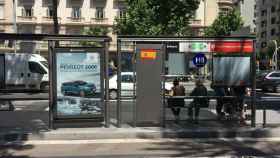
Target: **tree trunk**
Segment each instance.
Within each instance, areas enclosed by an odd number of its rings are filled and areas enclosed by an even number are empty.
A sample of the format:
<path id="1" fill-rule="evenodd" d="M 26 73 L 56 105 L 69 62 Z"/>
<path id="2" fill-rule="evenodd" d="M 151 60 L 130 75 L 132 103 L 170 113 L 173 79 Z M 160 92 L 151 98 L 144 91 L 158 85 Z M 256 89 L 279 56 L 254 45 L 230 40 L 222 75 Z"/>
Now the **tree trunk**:
<path id="1" fill-rule="evenodd" d="M 53 6 L 52 4 L 53 12 L 53 22 L 54 26 L 53 24 L 54 28 L 53 26 L 54 30 L 54 34 L 57 35 L 59 34 L 59 27 L 57 13 L 58 4 L 57 0 L 52 0 L 52 2 Z M 55 42 L 55 43 L 56 48 L 59 44 L 58 42 Z"/>

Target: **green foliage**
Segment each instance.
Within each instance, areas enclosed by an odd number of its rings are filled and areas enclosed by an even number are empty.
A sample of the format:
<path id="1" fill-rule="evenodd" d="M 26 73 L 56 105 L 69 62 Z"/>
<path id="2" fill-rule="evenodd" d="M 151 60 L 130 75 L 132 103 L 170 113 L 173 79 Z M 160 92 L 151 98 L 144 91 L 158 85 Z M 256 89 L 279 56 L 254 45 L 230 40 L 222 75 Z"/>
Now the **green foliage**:
<path id="1" fill-rule="evenodd" d="M 87 35 L 98 36 L 102 36 L 107 35 L 108 32 L 109 34 L 109 31 L 107 27 L 97 26 L 93 27 L 91 27 L 87 29 L 83 29 L 82 32 L 83 35 Z"/>
<path id="2" fill-rule="evenodd" d="M 267 56 L 271 59 L 275 51 L 276 47 L 274 42 L 270 41 L 267 46 L 267 47 L 263 53 L 267 55 L 265 56 Z M 279 47 L 280 45 L 280 39 L 276 40 L 277 42 L 277 47 Z"/>
<path id="3" fill-rule="evenodd" d="M 241 17 L 239 12 L 235 10 L 233 10 L 226 14 L 220 14 L 215 20 L 212 25 L 205 30 L 205 35 L 208 36 L 228 36 L 232 33 L 231 32 L 239 30 L 243 25 L 243 21 Z"/>
<path id="4" fill-rule="evenodd" d="M 109 32 L 108 28 L 106 27 L 98 26 L 94 26 L 96 27 L 91 27 L 87 29 L 84 29 L 81 31 L 83 35 L 99 36 L 103 36 L 108 34 Z M 98 42 L 84 41 L 80 42 L 81 45 L 86 46 L 100 47 L 102 45 Z"/>
<path id="5" fill-rule="evenodd" d="M 126 0 L 128 8 L 127 9 L 127 13 L 126 18 L 119 19 L 119 18 L 116 19 L 116 23 L 114 26 L 114 30 L 117 34 L 128 35 L 178 35 L 176 36 L 183 35 L 189 35 L 191 31 L 188 25 L 191 18 L 192 19 L 199 4 L 199 0 Z"/>

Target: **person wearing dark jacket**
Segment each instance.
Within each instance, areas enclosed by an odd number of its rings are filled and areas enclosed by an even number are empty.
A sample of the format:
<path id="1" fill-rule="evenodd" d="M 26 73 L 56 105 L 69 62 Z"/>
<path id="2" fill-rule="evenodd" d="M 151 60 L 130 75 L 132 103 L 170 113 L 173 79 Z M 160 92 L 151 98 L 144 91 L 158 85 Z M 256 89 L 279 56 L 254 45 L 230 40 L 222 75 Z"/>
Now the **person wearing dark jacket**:
<path id="1" fill-rule="evenodd" d="M 188 110 L 189 119 L 192 121 L 194 120 L 196 122 L 194 123 L 198 123 L 198 119 L 200 110 L 201 107 L 205 107 L 209 105 L 209 99 L 207 98 L 194 98 L 193 101 L 189 107 Z M 199 81 L 196 81 L 196 86 L 191 93 L 190 96 L 207 96 L 207 89 L 203 84 L 201 80 L 197 80 Z M 193 118 L 193 110 L 194 108 L 195 114 L 194 119 Z"/>

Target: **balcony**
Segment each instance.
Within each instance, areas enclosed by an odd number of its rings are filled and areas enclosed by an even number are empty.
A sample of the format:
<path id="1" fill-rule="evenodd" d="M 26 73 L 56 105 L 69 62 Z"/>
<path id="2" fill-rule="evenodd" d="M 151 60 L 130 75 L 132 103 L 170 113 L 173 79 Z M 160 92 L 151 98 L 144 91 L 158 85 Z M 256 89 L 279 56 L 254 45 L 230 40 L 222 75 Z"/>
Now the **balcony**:
<path id="1" fill-rule="evenodd" d="M 109 22 L 108 18 L 91 18 L 91 24 L 98 25 L 110 25 Z"/>
<path id="2" fill-rule="evenodd" d="M 85 18 L 81 17 L 67 17 L 67 24 L 76 24 L 81 25 L 79 24 L 84 24 L 85 20 Z"/>
<path id="3" fill-rule="evenodd" d="M 45 16 L 47 17 L 42 17 L 42 23 L 51 23 L 49 24 L 53 23 L 53 17 L 49 16 Z M 58 23 L 61 23 L 61 19 L 62 18 L 58 17 Z"/>
<path id="4" fill-rule="evenodd" d="M 36 23 L 37 19 L 37 17 L 31 16 L 17 16 L 17 22 L 20 23 Z"/>
<path id="5" fill-rule="evenodd" d="M 233 5 L 234 4 L 233 0 L 218 0 L 218 4 L 224 4 Z"/>
<path id="6" fill-rule="evenodd" d="M 0 24 L 1 24 L 5 23 L 6 19 L 4 19 L 0 18 Z M 2 26 L 3 28 L 3 26 L 2 24 L 0 27 L 0 31 Z"/>
<path id="7" fill-rule="evenodd" d="M 195 27 L 201 27 L 202 25 L 202 20 L 190 20 L 190 26 Z"/>

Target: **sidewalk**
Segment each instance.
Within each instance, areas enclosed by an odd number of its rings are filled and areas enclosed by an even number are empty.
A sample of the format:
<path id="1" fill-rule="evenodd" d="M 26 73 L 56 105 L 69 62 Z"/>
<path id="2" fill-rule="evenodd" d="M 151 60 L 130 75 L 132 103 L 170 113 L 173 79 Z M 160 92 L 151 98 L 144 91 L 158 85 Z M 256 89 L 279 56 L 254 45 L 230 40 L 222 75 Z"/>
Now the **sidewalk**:
<path id="1" fill-rule="evenodd" d="M 219 122 L 215 119 L 216 117 L 214 108 L 210 106 L 208 109 L 201 109 L 200 123 L 198 125 L 190 123 L 186 121 L 182 121 L 178 124 L 175 124 L 174 121 L 166 121 L 166 128 L 156 127 L 133 127 L 128 123 L 131 123 L 133 118 L 131 110 L 128 109 L 133 106 L 129 105 L 123 107 L 128 110 L 122 113 L 122 122 L 123 124 L 121 128 L 116 127 L 115 113 L 116 107 L 112 103 L 110 111 L 111 125 L 109 128 L 105 128 L 103 124 L 98 124 L 94 125 L 93 122 L 89 122 L 81 124 L 71 122 L 65 126 L 57 126 L 58 128 L 50 130 L 48 127 L 49 115 L 48 111 L 15 111 L 11 112 L 7 111 L 2 111 L 0 117 L 0 142 L 7 141 L 43 140 L 83 140 L 106 139 L 121 139 L 128 138 L 132 139 L 155 138 L 234 138 L 239 137 L 248 138 L 259 138 L 280 137 L 280 125 L 276 123 L 279 122 L 279 110 L 267 111 L 267 112 L 270 117 L 267 121 L 274 124 L 274 127 L 270 126 L 267 129 L 262 127 L 262 110 L 257 110 L 257 127 L 255 128 L 250 127 L 250 121 L 247 122 L 247 126 L 240 127 L 234 123 L 224 122 Z M 175 119 L 169 109 L 166 114 L 166 119 L 168 120 Z M 181 120 L 187 120 L 187 110 L 183 108 Z M 38 107 L 37 103 L 31 106 Z"/>
<path id="2" fill-rule="evenodd" d="M 83 140 L 106 139 L 148 139 L 171 138 L 241 138 L 261 138 L 280 137 L 280 127 L 275 127 L 265 128 L 259 127 L 253 128 L 249 127 L 225 126 L 217 126 L 217 123 L 208 121 L 207 123 L 209 126 L 203 127 L 204 122 L 197 125 L 184 122 L 179 124 L 175 124 L 172 122 L 168 122 L 166 128 L 156 127 L 138 127 L 134 128 L 130 126 L 124 126 L 121 128 L 117 128 L 113 126 L 108 128 L 102 127 L 80 128 L 60 128 L 52 130 L 45 129 L 40 131 L 26 131 L 19 129 L 6 129 L 1 128 L 0 133 L 0 142 L 26 141 L 29 140 Z M 211 128 L 211 124 L 215 124 L 216 125 L 212 127 Z"/>

